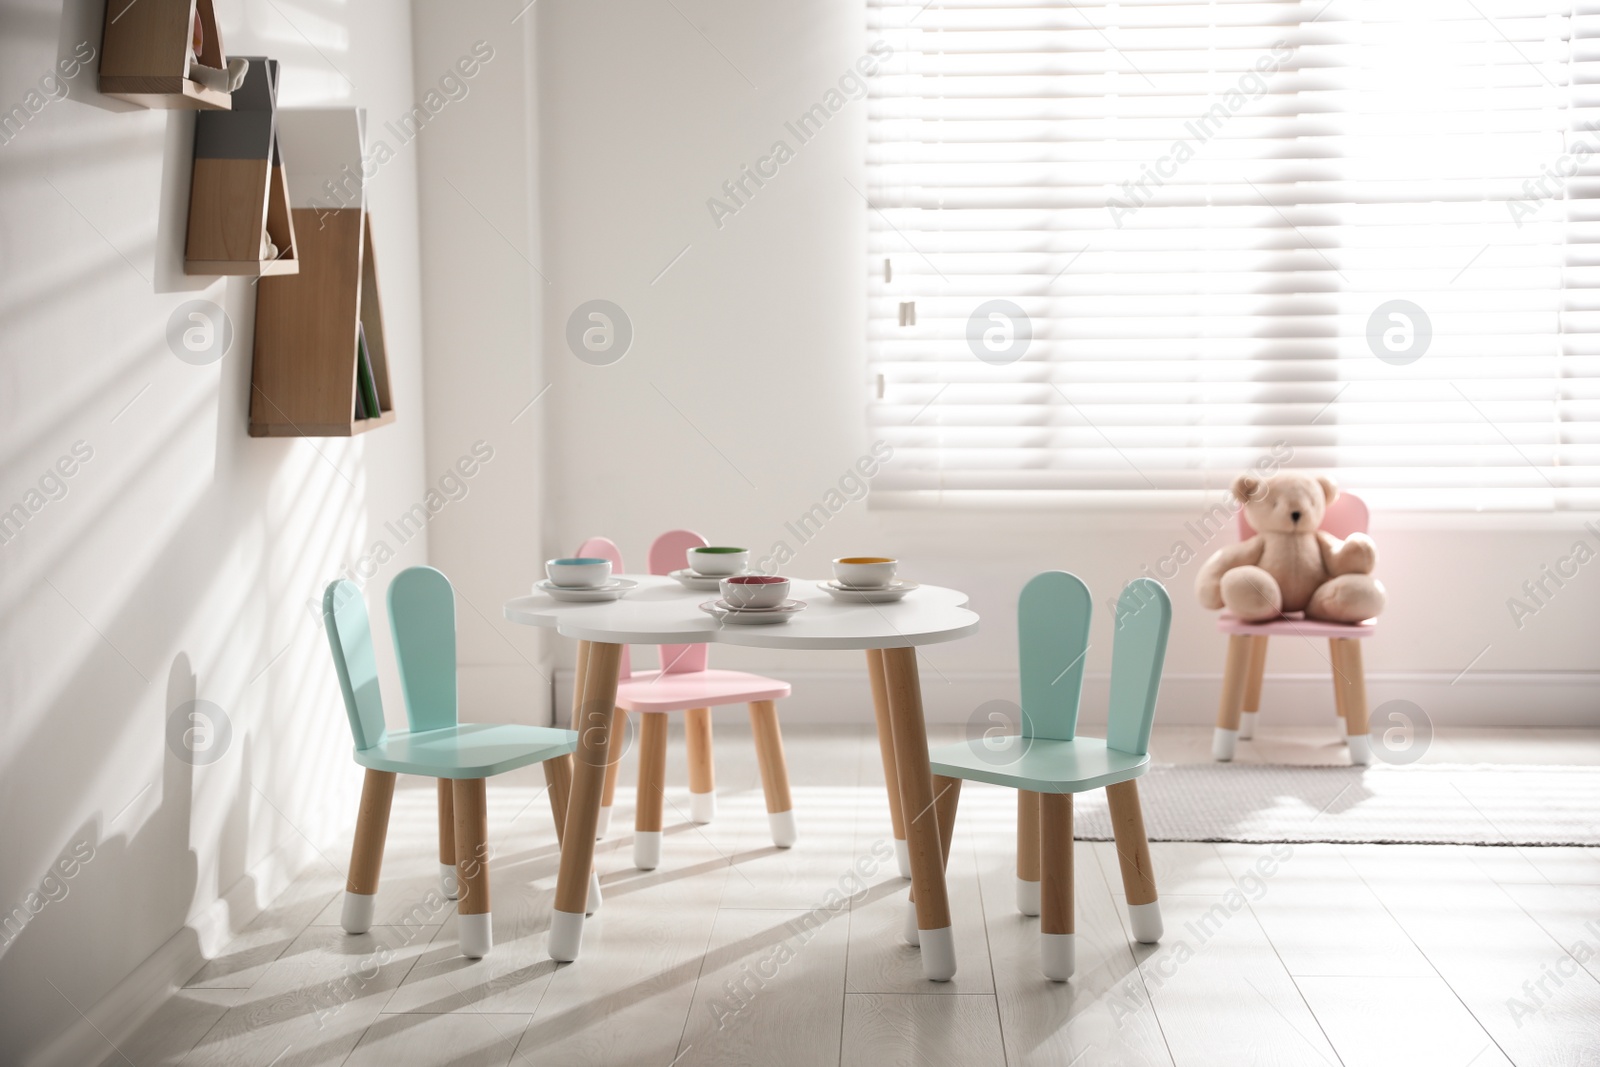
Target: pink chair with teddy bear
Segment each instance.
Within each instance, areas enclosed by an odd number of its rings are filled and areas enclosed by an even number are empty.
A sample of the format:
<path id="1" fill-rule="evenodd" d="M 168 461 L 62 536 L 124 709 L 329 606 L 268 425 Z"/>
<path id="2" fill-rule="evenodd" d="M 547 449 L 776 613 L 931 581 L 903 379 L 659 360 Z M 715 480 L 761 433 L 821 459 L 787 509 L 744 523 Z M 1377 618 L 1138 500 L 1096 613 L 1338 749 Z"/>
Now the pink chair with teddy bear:
<path id="1" fill-rule="evenodd" d="M 1231 492 L 1242 507 L 1237 515 L 1240 541 L 1215 553 L 1197 576 L 1197 591 L 1203 607 L 1225 610 L 1216 625 L 1229 639 L 1212 756 L 1219 761 L 1232 760 L 1238 739 L 1251 739 L 1259 709 L 1268 640 L 1273 636 L 1328 639 L 1337 713 L 1343 720 L 1351 764 L 1370 763 L 1369 715 L 1360 642 L 1375 632 L 1375 617 L 1385 604 L 1384 588 L 1374 576 L 1377 549 L 1366 533 L 1369 516 L 1365 502 L 1352 494 L 1341 494 L 1332 480 L 1298 471 L 1282 471 L 1268 479 L 1245 473 L 1234 482 Z"/>

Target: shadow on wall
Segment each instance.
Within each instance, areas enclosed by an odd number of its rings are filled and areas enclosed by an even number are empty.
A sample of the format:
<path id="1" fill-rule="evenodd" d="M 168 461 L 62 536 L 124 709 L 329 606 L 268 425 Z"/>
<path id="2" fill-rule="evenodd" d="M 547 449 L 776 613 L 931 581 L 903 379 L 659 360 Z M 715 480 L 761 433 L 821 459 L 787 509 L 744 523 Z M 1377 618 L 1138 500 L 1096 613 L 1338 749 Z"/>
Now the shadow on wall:
<path id="1" fill-rule="evenodd" d="M 56 859 L 22 899 L 4 904 L 4 938 L 0 948 L 0 1002 L 7 1006 L 0 1028 L 0 1044 L 24 1062 L 30 1053 L 45 1052 L 45 1059 L 59 1058 L 39 1046 L 38 1022 L 88 1012 L 99 998 L 87 981 L 102 948 L 126 942 L 134 916 L 165 929 L 181 928 L 199 881 L 199 861 L 195 847 L 172 848 L 172 841 L 188 842 L 191 827 L 195 764 L 166 751 L 159 782 L 152 782 L 107 822 L 100 814 L 78 826 Z M 169 672 L 165 705 L 178 710 L 193 705 L 197 684 L 187 654 L 178 654 Z M 139 885 L 150 883 L 133 872 L 159 870 L 166 891 L 164 901 L 139 901 Z M 198 936 L 189 930 L 193 950 L 198 950 Z"/>

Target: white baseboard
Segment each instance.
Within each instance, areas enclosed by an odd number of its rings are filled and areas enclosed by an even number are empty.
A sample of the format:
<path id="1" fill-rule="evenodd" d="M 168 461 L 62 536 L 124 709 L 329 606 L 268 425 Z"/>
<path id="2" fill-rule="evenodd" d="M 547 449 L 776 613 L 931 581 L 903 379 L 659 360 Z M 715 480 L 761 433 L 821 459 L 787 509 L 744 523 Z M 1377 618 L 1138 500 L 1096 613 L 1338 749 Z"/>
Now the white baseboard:
<path id="1" fill-rule="evenodd" d="M 31 1067 L 82 1067 L 87 1064 L 123 1064 L 123 1059 L 112 1046 L 124 1044 L 184 983 L 262 912 L 316 859 L 316 853 L 300 838 L 285 842 L 253 867 L 224 894 L 192 918 L 31 1061 Z"/>
<path id="2" fill-rule="evenodd" d="M 1472 672 L 1463 677 L 1447 672 L 1368 673 L 1369 708 L 1375 712 L 1387 701 L 1405 699 L 1421 708 L 1435 724 L 1468 727 L 1600 727 L 1600 672 Z M 869 724 L 874 719 L 865 677 L 858 671 L 788 669 L 781 676 L 793 685 L 793 694 L 780 704 L 783 721 L 789 724 Z M 1003 672 L 924 672 L 921 679 L 927 721 L 947 725 L 985 719 L 989 701 L 1017 699 L 1017 676 Z M 1327 674 L 1268 674 L 1263 689 L 1261 722 L 1283 725 L 1323 725 L 1334 716 L 1332 684 Z M 1167 674 L 1163 680 L 1156 721 L 1166 725 L 1214 725 L 1222 677 L 1218 674 Z M 1108 673 L 1087 673 L 1080 723 L 1104 723 L 1110 686 Z M 555 672 L 555 706 L 568 707 L 572 695 L 572 670 Z M 745 721 L 742 707 L 718 710 L 717 720 Z"/>

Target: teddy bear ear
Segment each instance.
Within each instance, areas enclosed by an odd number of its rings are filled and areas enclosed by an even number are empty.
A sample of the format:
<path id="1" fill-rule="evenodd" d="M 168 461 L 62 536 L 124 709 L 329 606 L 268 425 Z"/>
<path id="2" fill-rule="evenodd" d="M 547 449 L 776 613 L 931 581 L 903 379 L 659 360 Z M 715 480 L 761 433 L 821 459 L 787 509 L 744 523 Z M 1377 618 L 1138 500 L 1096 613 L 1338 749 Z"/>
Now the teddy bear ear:
<path id="1" fill-rule="evenodd" d="M 1333 503 L 1339 495 L 1339 490 L 1336 483 L 1331 479 L 1325 476 L 1319 476 L 1317 479 L 1323 490 L 1327 504 Z"/>
<path id="2" fill-rule="evenodd" d="M 1239 503 L 1243 504 L 1255 499 L 1259 494 L 1262 484 L 1261 478 L 1253 474 L 1246 473 L 1240 475 L 1233 484 L 1231 488 L 1232 495 Z"/>

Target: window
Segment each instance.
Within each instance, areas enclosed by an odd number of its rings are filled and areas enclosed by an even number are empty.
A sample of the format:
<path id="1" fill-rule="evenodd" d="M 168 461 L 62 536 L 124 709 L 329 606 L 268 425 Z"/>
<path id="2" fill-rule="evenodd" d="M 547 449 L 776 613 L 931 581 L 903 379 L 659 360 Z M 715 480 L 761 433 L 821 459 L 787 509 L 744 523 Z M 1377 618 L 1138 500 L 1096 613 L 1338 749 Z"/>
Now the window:
<path id="1" fill-rule="evenodd" d="M 871 89 L 868 150 L 869 350 L 877 391 L 871 418 L 896 455 L 875 486 L 890 502 L 1046 500 L 1174 503 L 1219 487 L 1262 458 L 1329 470 L 1342 484 L 1387 507 L 1532 510 L 1600 507 L 1600 199 L 1600 10 L 1534 0 L 1132 3 L 968 2 L 920 4 L 869 0 L 870 34 L 895 50 Z"/>

